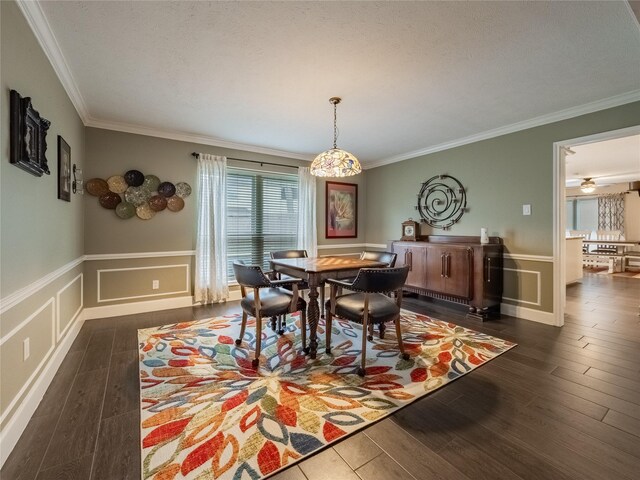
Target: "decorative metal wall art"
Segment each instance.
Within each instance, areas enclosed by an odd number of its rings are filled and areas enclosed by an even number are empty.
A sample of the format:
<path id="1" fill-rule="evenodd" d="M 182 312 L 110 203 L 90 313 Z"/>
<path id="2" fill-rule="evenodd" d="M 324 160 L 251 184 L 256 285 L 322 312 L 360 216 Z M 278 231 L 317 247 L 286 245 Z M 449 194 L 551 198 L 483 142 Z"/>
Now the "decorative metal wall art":
<path id="1" fill-rule="evenodd" d="M 46 135 L 51 122 L 40 116 L 39 112 L 33 108 L 30 97 L 22 98 L 16 90 L 10 90 L 10 163 L 36 176 L 49 175 L 50 173 L 45 154 L 47 148 L 46 141 Z"/>
<path id="2" fill-rule="evenodd" d="M 418 196 L 418 200 L 416 208 L 424 222 L 435 228 L 448 229 L 459 220 L 467 209 L 466 194 L 465 190 L 461 183 L 455 178 L 449 175 L 444 174 L 442 175 L 437 175 L 424 182 Z"/>
<path id="3" fill-rule="evenodd" d="M 192 191 L 190 185 L 185 182 L 174 184 L 170 182 L 163 182 L 155 175 L 143 175 L 139 170 L 129 170 L 123 175 L 113 175 L 106 180 L 99 178 L 94 178 L 86 182 L 85 188 L 90 195 L 98 197 L 100 205 L 104 208 L 114 210 L 116 215 L 122 219 L 128 219 L 136 216 L 141 219 L 146 220 L 153 218 L 159 212 L 166 209 L 173 212 L 181 211 L 184 207 L 184 198 L 188 197 Z"/>

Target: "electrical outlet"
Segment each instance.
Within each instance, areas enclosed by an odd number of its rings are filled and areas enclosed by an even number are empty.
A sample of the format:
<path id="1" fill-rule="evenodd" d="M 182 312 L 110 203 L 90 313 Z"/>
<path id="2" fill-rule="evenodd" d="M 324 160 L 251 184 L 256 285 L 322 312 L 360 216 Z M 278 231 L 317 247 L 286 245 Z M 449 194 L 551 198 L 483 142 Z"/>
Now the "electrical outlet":
<path id="1" fill-rule="evenodd" d="M 159 280 L 153 280 L 152 283 L 152 289 L 156 290 L 159 289 Z"/>
<path id="2" fill-rule="evenodd" d="M 29 358 L 30 354 L 30 339 L 28 336 L 27 338 L 23 340 L 23 361 L 25 361 Z"/>
<path id="3" fill-rule="evenodd" d="M 523 215 L 528 216 L 526 215 L 531 215 L 531 205 L 529 204 L 524 204 L 522 207 Z"/>

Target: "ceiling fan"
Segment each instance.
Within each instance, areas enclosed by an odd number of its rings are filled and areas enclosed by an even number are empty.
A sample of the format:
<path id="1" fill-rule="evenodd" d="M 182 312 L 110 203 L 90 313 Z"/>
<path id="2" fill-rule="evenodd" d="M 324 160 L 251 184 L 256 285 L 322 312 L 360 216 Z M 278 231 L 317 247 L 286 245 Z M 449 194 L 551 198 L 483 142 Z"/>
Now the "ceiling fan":
<path id="1" fill-rule="evenodd" d="M 583 182 L 581 182 L 580 186 L 580 190 L 584 193 L 592 193 L 596 188 L 596 184 L 592 179 L 592 177 L 586 177 Z"/>

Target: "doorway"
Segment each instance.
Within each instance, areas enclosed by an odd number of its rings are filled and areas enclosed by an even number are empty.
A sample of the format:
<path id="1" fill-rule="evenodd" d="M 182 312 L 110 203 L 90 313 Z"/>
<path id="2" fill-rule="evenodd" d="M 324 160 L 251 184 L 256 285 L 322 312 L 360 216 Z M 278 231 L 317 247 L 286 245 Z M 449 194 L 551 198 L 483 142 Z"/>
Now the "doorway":
<path id="1" fill-rule="evenodd" d="M 567 155 L 573 152 L 572 148 L 636 135 L 640 135 L 640 125 L 631 127 L 557 142 L 553 144 L 554 187 L 553 212 L 554 221 L 553 232 L 554 239 L 553 246 L 554 284 L 553 289 L 554 293 L 553 300 L 554 324 L 558 326 L 563 326 L 566 300 L 566 287 L 567 269 L 566 265 L 567 251 L 566 233 L 568 229 L 567 223 L 568 213 L 566 203 L 566 183 L 567 179 L 566 162 Z M 572 218 L 572 225 L 578 224 L 576 218 Z M 583 178 L 589 178 L 588 174 Z M 588 204 L 585 208 L 589 208 Z"/>

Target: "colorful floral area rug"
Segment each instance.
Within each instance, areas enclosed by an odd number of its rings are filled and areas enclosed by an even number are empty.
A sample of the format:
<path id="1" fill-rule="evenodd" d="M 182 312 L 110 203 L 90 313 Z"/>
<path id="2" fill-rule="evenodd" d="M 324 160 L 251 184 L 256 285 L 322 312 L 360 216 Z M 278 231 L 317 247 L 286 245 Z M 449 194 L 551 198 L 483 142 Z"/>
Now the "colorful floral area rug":
<path id="1" fill-rule="evenodd" d="M 510 342 L 425 316 L 402 311 L 402 331 L 405 347 L 411 358 L 407 361 L 400 359 L 394 328 L 388 328 L 384 340 L 380 340 L 377 333 L 367 347 L 368 364 L 364 379 L 355 373 L 360 363 L 362 327 L 356 324 L 333 320 L 332 355 L 325 354 L 324 341 L 320 344 L 317 360 L 311 360 L 302 353 L 298 315 L 288 317 L 286 334 L 280 336 L 267 327 L 262 332 L 262 354 L 258 372 L 251 368 L 255 342 L 255 321 L 250 317 L 242 346 L 233 344 L 240 331 L 240 315 L 233 315 L 139 330 L 141 403 L 142 478 L 157 480 L 190 479 L 259 479 L 270 475 L 329 445 L 462 376 L 515 346 Z M 323 322 L 318 327 L 319 338 L 324 339 L 324 326 Z"/>

